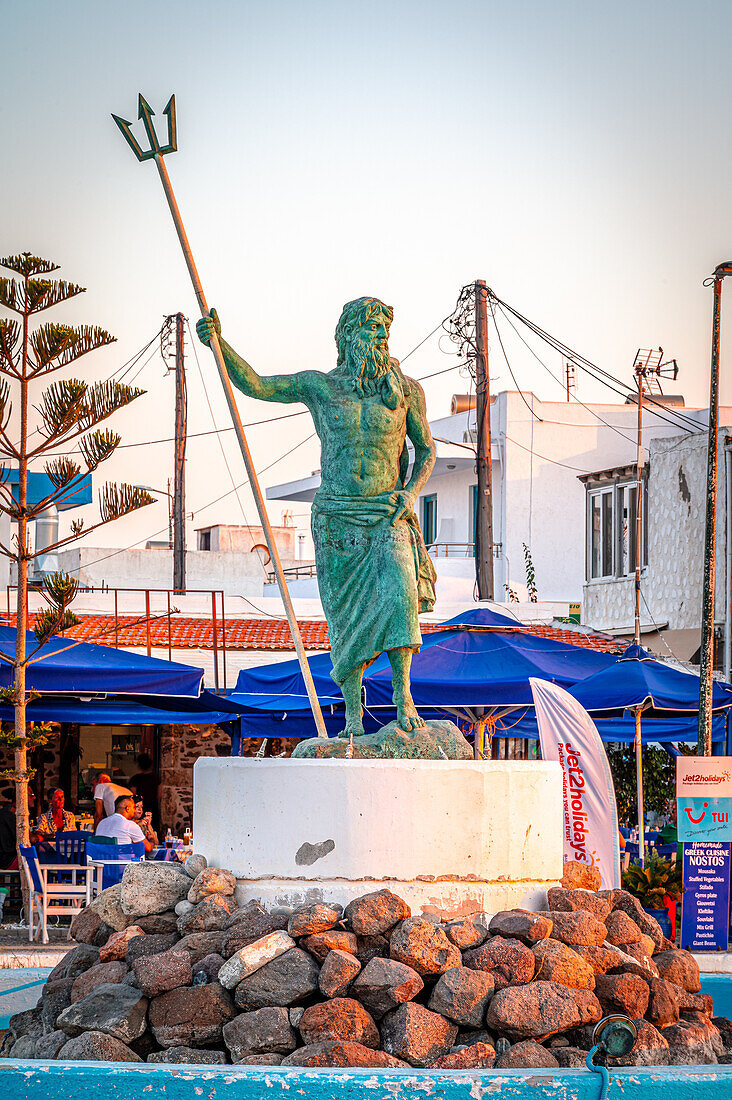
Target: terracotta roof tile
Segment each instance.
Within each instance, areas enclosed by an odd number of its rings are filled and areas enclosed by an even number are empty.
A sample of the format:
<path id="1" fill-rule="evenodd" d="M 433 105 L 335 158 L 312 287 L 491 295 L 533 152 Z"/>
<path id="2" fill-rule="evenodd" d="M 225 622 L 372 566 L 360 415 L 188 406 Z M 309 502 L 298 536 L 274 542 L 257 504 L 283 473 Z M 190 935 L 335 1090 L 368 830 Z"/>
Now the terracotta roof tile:
<path id="1" fill-rule="evenodd" d="M 294 647 L 287 621 L 278 619 L 227 618 L 224 623 L 227 649 L 248 650 L 293 651 Z M 114 615 L 80 615 L 81 623 L 65 633 L 67 637 L 119 647 L 146 647 L 148 625 L 133 616 L 118 616 L 116 635 Z M 594 633 L 586 634 L 566 628 L 543 625 L 525 625 L 516 628 L 532 635 L 543 637 L 597 651 L 620 654 L 626 646 L 617 639 Z M 186 617 L 175 615 L 170 618 L 170 643 L 172 648 L 213 649 L 213 624 L 211 619 Z M 327 624 L 321 620 L 304 620 L 299 623 L 306 650 L 328 650 L 329 646 Z M 167 648 L 169 643 L 168 620 L 166 616 L 149 623 L 152 648 Z M 429 633 L 441 629 L 441 624 L 422 623 L 422 632 Z M 223 638 L 222 621 L 217 622 L 217 646 L 221 646 Z M 14 625 L 15 615 L 1 617 L 10 625 Z"/>

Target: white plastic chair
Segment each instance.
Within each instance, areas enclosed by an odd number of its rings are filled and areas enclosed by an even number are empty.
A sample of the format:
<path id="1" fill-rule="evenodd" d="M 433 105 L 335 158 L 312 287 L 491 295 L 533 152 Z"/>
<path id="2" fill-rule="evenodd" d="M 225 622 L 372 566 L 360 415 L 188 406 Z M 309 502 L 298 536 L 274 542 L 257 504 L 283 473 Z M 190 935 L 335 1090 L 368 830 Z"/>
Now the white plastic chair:
<path id="1" fill-rule="evenodd" d="M 42 944 L 48 943 L 47 919 L 49 915 L 62 915 L 73 916 L 90 903 L 94 868 L 74 864 L 40 864 L 35 847 L 20 847 L 21 863 L 29 891 L 29 941 L 41 939 Z M 61 874 L 66 881 L 58 881 Z"/>

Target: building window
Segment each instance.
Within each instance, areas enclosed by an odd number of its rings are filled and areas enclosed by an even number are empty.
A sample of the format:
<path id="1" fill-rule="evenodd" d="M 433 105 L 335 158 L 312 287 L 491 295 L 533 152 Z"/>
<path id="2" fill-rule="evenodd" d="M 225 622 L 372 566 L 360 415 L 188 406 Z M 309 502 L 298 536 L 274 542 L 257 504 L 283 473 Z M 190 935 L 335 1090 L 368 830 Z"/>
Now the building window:
<path id="1" fill-rule="evenodd" d="M 211 551 L 211 532 L 209 528 L 208 530 L 200 530 L 198 533 L 198 549 L 202 551 Z"/>
<path id="2" fill-rule="evenodd" d="M 613 576 L 613 489 L 608 489 L 591 493 L 589 498 L 590 516 L 590 578 L 595 579 Z"/>
<path id="3" fill-rule="evenodd" d="M 425 543 L 428 547 L 436 541 L 437 529 L 437 494 L 424 495 L 421 500 L 422 506 L 422 514 L 421 518 L 423 535 Z"/>
<path id="4" fill-rule="evenodd" d="M 637 483 L 625 481 L 600 488 L 590 489 L 588 493 L 588 575 L 590 579 L 600 579 L 631 576 L 636 569 L 636 505 Z M 643 505 L 641 517 L 641 566 L 647 565 L 647 482 L 643 483 Z"/>

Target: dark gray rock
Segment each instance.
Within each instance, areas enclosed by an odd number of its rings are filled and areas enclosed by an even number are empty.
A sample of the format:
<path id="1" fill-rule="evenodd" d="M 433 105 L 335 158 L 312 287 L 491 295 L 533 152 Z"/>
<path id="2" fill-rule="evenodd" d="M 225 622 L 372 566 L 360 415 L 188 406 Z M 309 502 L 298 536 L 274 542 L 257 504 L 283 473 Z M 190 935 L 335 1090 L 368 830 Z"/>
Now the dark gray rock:
<path id="1" fill-rule="evenodd" d="M 139 1037 L 145 1031 L 148 1000 L 139 990 L 124 984 L 107 983 L 98 986 L 83 999 L 72 1004 L 58 1015 L 57 1026 L 71 1036 L 88 1031 L 101 1032 L 127 1043 Z"/>
<path id="2" fill-rule="evenodd" d="M 319 967 L 311 955 L 299 948 L 293 948 L 269 962 L 241 981 L 235 988 L 235 1003 L 241 1010 L 250 1011 L 266 1007 L 288 1006 L 304 1001 L 318 990 Z"/>
<path id="3" fill-rule="evenodd" d="M 297 1044 L 296 1035 L 290 1024 L 287 1009 L 279 1007 L 268 1007 L 242 1014 L 225 1024 L 223 1028 L 223 1039 L 231 1054 L 232 1060 L 238 1062 L 243 1060 L 249 1055 L 274 1052 L 284 1054 L 294 1050 Z"/>
<path id="4" fill-rule="evenodd" d="M 88 944 L 82 943 L 64 956 L 54 968 L 48 976 L 48 982 L 61 978 L 75 977 L 100 961 L 98 948 Z"/>
<path id="5" fill-rule="evenodd" d="M 216 953 L 211 953 L 192 966 L 194 981 L 199 974 L 205 975 L 206 982 L 200 981 L 200 985 L 216 981 L 218 973 L 225 961 L 223 957 Z"/>
<path id="6" fill-rule="evenodd" d="M 220 1065 L 227 1063 L 226 1054 L 220 1050 L 213 1050 L 197 1049 L 192 1047 L 180 1046 L 170 1048 L 149 1054 L 147 1058 L 147 1063 Z"/>
<path id="7" fill-rule="evenodd" d="M 486 1010 L 494 991 L 494 980 L 492 974 L 460 966 L 449 970 L 442 975 L 433 990 L 427 1006 L 431 1011 L 436 1012 L 463 1027 L 479 1029 L 485 1023 Z"/>
<path id="8" fill-rule="evenodd" d="M 144 1060 L 132 1051 L 127 1045 L 110 1035 L 96 1031 L 90 1031 L 71 1038 L 61 1047 L 56 1057 L 60 1060 L 86 1061 L 131 1062 L 139 1063 Z"/>
<path id="9" fill-rule="evenodd" d="M 67 1034 L 59 1030 L 55 1030 L 38 1038 L 35 1043 L 35 1057 L 39 1059 L 44 1059 L 51 1060 L 57 1058 L 59 1052 L 69 1038 Z"/>
<path id="10" fill-rule="evenodd" d="M 159 954 L 172 948 L 180 941 L 177 932 L 157 933 L 134 937 L 128 944 L 125 959 L 128 967 L 132 968 L 136 960 L 146 956 Z"/>
<path id="11" fill-rule="evenodd" d="M 352 983 L 350 989 L 350 995 L 362 1002 L 375 1019 L 379 1020 L 388 1012 L 416 997 L 424 987 L 423 980 L 413 968 L 395 960 L 375 957 L 364 968 Z"/>
<path id="12" fill-rule="evenodd" d="M 217 893 L 204 898 L 189 911 L 178 917 L 177 927 L 180 935 L 187 935 L 195 933 L 224 931 L 231 916 L 238 907 L 234 897 Z"/>

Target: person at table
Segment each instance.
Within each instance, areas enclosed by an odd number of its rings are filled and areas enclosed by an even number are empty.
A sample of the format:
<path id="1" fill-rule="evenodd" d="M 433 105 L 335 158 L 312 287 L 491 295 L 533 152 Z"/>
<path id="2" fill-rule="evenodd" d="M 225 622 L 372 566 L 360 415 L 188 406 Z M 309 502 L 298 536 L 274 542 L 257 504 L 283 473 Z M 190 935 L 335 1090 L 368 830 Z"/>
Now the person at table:
<path id="1" fill-rule="evenodd" d="M 34 830 L 42 840 L 52 839 L 58 831 L 75 831 L 76 823 L 74 814 L 64 809 L 65 795 L 61 788 L 52 790 L 48 810 L 39 817 Z"/>
<path id="2" fill-rule="evenodd" d="M 93 789 L 94 801 L 94 825 L 95 829 L 104 818 L 111 816 L 115 813 L 115 804 L 117 799 L 123 795 L 131 797 L 132 793 L 129 789 L 113 782 L 109 774 L 104 772 L 98 775 Z"/>
<path id="3" fill-rule="evenodd" d="M 145 810 L 151 812 L 152 819 L 157 822 L 160 780 L 159 775 L 154 771 L 152 758 L 146 753 L 141 753 L 136 760 L 139 770 L 130 778 L 130 785 L 135 795 L 139 796 L 143 799 Z"/>
<path id="4" fill-rule="evenodd" d="M 150 811 L 145 812 L 143 798 L 140 796 L 135 797 L 134 797 L 135 809 L 133 820 L 141 829 L 147 841 L 151 843 L 153 847 L 158 847 L 159 843 L 158 836 L 152 826 L 151 820 L 152 816 Z"/>
<path id="5" fill-rule="evenodd" d="M 147 839 L 139 825 L 134 821 L 135 809 L 135 804 L 132 796 L 123 794 L 116 799 L 114 805 L 114 813 L 109 817 L 104 818 L 97 827 L 94 835 L 114 838 L 120 844 L 144 843 L 146 852 L 150 852 L 153 847 L 152 843 Z"/>

